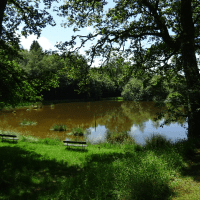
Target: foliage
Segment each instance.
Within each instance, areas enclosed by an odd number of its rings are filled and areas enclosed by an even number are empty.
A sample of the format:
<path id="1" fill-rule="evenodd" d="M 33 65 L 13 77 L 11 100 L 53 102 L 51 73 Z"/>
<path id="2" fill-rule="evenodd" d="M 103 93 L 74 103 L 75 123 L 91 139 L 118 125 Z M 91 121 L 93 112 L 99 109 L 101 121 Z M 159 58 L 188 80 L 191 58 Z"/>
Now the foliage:
<path id="1" fill-rule="evenodd" d="M 61 80 L 65 80 L 69 83 L 67 84 L 71 84 L 76 81 L 78 88 L 73 89 L 79 94 L 83 93 L 87 96 L 85 97 L 91 97 L 96 95 L 97 99 L 101 97 L 103 90 L 102 88 L 106 88 L 108 90 L 113 90 L 114 84 L 109 80 L 108 76 L 104 74 L 104 75 L 99 74 L 96 70 L 96 72 L 90 69 L 90 67 L 87 63 L 87 61 L 84 56 L 80 55 L 77 52 L 76 54 L 68 56 L 66 58 L 64 62 L 65 66 L 64 68 L 60 70 L 59 75 L 63 79 Z"/>
<path id="2" fill-rule="evenodd" d="M 0 4 L 0 62 L 0 81 L 1 85 L 0 94 L 0 108 L 10 105 L 14 107 L 25 97 L 30 100 L 35 100 L 38 98 L 36 96 L 38 92 L 36 88 L 39 84 L 37 80 L 26 81 L 26 75 L 25 71 L 20 68 L 17 63 L 14 59 L 22 57 L 19 54 L 20 49 L 19 45 L 20 41 L 20 37 L 15 35 L 15 31 L 18 30 L 18 25 L 23 21 L 25 24 L 21 33 L 23 36 L 27 37 L 28 34 L 34 33 L 39 37 L 41 33 L 41 28 L 44 28 L 48 24 L 54 26 L 52 18 L 46 10 L 43 10 L 42 13 L 38 12 L 38 5 L 37 0 L 35 2 L 35 6 L 29 5 L 30 1 L 8 0 L 2 0 Z M 51 4 L 54 0 L 47 1 L 45 0 L 43 1 L 50 9 Z"/>
<path id="3" fill-rule="evenodd" d="M 17 58 L 16 61 L 19 65 L 21 69 L 23 69 L 26 75 L 26 78 L 27 82 L 32 83 L 32 87 L 37 91 L 37 94 L 43 90 L 51 90 L 48 88 L 53 87 L 58 87 L 58 77 L 57 73 L 59 69 L 61 69 L 64 65 L 57 55 L 45 55 L 41 54 L 40 48 L 36 51 L 29 51 L 31 52 L 26 51 L 20 52 L 20 55 L 24 58 L 22 59 Z"/>
<path id="4" fill-rule="evenodd" d="M 42 48 L 38 42 L 39 41 L 34 40 L 31 45 L 30 47 L 30 51 L 34 51 L 32 50 L 37 51 L 39 48 L 42 53 Z"/>
<path id="5" fill-rule="evenodd" d="M 54 127 L 52 127 L 54 131 L 66 131 L 68 129 L 66 125 L 61 123 L 62 124 L 56 124 L 52 126 Z"/>
<path id="6" fill-rule="evenodd" d="M 0 109 L 4 107 L 5 106 L 12 105 L 14 106 L 18 104 L 24 98 L 22 97 L 28 96 L 32 99 L 36 99 L 36 93 L 30 85 L 35 83 L 28 83 L 26 80 L 26 75 L 24 71 L 18 65 L 14 60 L 9 60 L 7 52 L 10 48 L 11 52 L 15 52 L 15 48 L 10 46 L 8 47 L 7 45 L 7 49 L 3 50 L 3 48 L 0 53 L 0 81 L 1 88 L 0 89 L 0 98 L 1 102 L 0 103 Z M 6 44 L 1 41 L 2 46 L 6 47 Z"/>
<path id="7" fill-rule="evenodd" d="M 52 77 L 57 73 L 60 68 L 61 70 L 63 66 L 64 68 L 64 64 L 60 58 L 56 55 L 42 55 L 39 50 L 35 51 L 31 51 L 29 52 L 25 51 L 21 53 L 24 58 L 25 59 L 20 60 L 19 63 L 20 67 L 25 70 L 26 74 L 27 72 L 28 79 L 40 78 L 41 82 L 44 79 L 49 79 L 49 82 L 51 82 Z M 48 83 L 47 81 L 46 85 Z"/>
<path id="8" fill-rule="evenodd" d="M 97 99 L 99 99 L 104 96 L 110 96 L 112 92 L 116 90 L 116 86 L 114 82 L 115 81 L 112 81 L 107 73 L 100 74 L 99 72 L 95 73 L 92 73 L 91 77 L 91 84 L 90 89 L 91 87 L 91 92 L 92 96 L 93 96 Z"/>
<path id="9" fill-rule="evenodd" d="M 106 72 L 109 76 L 112 81 L 114 81 L 114 82 L 117 87 L 118 88 L 122 89 L 122 87 L 128 82 L 124 80 L 122 82 L 123 77 L 126 67 L 126 65 L 130 65 L 130 62 L 125 62 L 125 58 L 124 58 L 120 55 L 116 56 L 114 53 L 112 59 L 110 59 L 107 63 L 102 66 L 102 71 Z M 129 79 L 126 76 L 127 80 Z"/>
<path id="10" fill-rule="evenodd" d="M 123 91 L 122 94 L 121 94 L 124 99 L 125 100 L 134 101 L 138 101 L 143 100 L 142 98 L 142 94 L 141 92 L 143 85 L 141 80 L 137 80 L 136 78 L 132 78 L 126 86 L 125 86 Z"/>
<path id="11" fill-rule="evenodd" d="M 89 80 L 87 76 L 89 69 L 89 67 L 86 60 L 82 55 L 77 54 L 75 55 L 67 55 L 63 62 L 64 64 L 62 68 L 59 72 L 59 74 L 60 78 L 69 84 L 73 82 L 77 82 L 78 90 L 76 87 L 75 91 L 79 94 L 81 93 L 85 93 L 89 94 L 89 88 L 87 87 L 89 82 Z M 85 86 L 84 89 L 85 90 L 82 90 L 83 86 Z"/>
<path id="12" fill-rule="evenodd" d="M 120 0 L 115 2 L 115 6 L 109 9 L 107 13 L 104 13 L 104 6 L 108 3 L 102 0 L 98 1 L 79 1 L 74 0 L 66 2 L 59 8 L 60 16 L 67 16 L 67 22 L 61 25 L 74 26 L 74 32 L 78 31 L 82 28 L 93 25 L 95 29 L 95 33 L 90 33 L 86 36 L 78 35 L 72 36 L 71 40 L 62 44 L 55 45 L 60 49 L 65 49 L 69 46 L 69 50 L 73 49 L 77 37 L 81 39 L 81 45 L 72 52 L 77 51 L 89 40 L 94 40 L 98 35 L 101 38 L 86 52 L 89 56 L 92 65 L 94 57 L 102 55 L 108 61 L 112 52 L 123 52 L 126 59 L 129 55 L 129 60 L 133 62 L 127 69 L 124 77 L 130 77 L 132 74 L 139 79 L 143 78 L 147 81 L 143 85 L 145 89 L 154 74 L 162 76 L 152 82 L 152 86 L 156 92 L 162 89 L 163 83 L 169 81 L 171 77 L 171 72 L 175 72 L 175 77 L 182 70 L 186 80 L 177 79 L 173 80 L 173 88 L 180 81 L 185 81 L 187 90 L 179 88 L 179 92 L 168 95 L 172 102 L 172 111 L 181 103 L 187 107 L 186 112 L 189 120 L 188 122 L 189 126 L 188 133 L 190 137 L 200 137 L 198 133 L 198 122 L 200 119 L 200 77 L 195 52 L 199 53 L 199 31 L 200 27 L 198 18 L 199 4 L 191 0 L 175 1 L 148 1 L 144 0 L 132 1 L 124 1 Z M 142 40 L 147 39 L 148 36 L 149 41 L 155 42 L 148 48 L 143 48 L 141 44 Z M 124 50 L 125 44 L 128 39 L 131 42 L 129 48 Z M 153 99 L 158 103 L 165 99 L 159 96 Z M 175 35 L 171 36 L 167 30 L 171 28 Z M 168 61 L 173 56 L 175 62 L 169 64 Z M 165 114 L 161 113 L 160 119 Z M 113 43 L 119 45 L 114 47 Z M 115 68 L 112 72 L 115 74 Z"/>
<path id="13" fill-rule="evenodd" d="M 15 37 L 15 31 L 19 29 L 18 28 L 19 24 L 23 21 L 25 24 L 21 32 L 22 35 L 26 37 L 30 34 L 30 35 L 34 33 L 36 36 L 40 37 L 41 32 L 41 28 L 45 28 L 49 23 L 52 27 L 56 25 L 52 17 L 46 10 L 51 8 L 51 4 L 55 1 L 58 1 L 56 0 L 43 0 L 44 3 L 47 7 L 44 8 L 44 10 L 39 10 L 38 7 L 39 6 L 38 2 L 39 0 L 34 1 L 35 5 L 30 5 L 31 1 L 11 0 L 5 1 L 7 0 L 2 0 L 0 6 L 6 5 L 4 12 L 0 14 L 3 14 L 3 21 L 0 21 L 0 25 L 4 24 L 2 25 L 2 31 L 0 31 L 0 35 L 2 40 L 7 41 L 11 40 L 12 42 L 19 43 L 19 37 Z"/>
<path id="14" fill-rule="evenodd" d="M 83 136 L 84 134 L 84 130 L 82 128 L 78 127 L 79 128 L 72 128 L 72 132 L 74 136 Z"/>

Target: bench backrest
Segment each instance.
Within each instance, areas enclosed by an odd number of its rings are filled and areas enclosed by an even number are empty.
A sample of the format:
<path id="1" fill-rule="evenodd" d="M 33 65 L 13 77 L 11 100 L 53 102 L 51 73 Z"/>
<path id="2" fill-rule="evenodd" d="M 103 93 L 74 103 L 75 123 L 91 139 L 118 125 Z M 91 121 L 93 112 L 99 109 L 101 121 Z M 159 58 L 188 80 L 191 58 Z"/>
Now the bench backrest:
<path id="1" fill-rule="evenodd" d="M 15 135 L 10 135 L 4 134 L 0 134 L 0 136 L 13 137 L 18 137 Z"/>
<path id="2" fill-rule="evenodd" d="M 86 142 L 85 142 L 79 141 L 81 142 L 77 141 L 79 142 L 73 141 L 62 141 L 65 143 L 73 143 L 86 144 Z"/>

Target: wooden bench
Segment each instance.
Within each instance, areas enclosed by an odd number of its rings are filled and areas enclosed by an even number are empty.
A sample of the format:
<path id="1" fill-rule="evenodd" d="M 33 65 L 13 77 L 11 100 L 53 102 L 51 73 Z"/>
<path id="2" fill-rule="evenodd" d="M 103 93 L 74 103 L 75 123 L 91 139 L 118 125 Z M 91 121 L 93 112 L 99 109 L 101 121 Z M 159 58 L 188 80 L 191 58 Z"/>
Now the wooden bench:
<path id="1" fill-rule="evenodd" d="M 5 140 L 13 140 L 13 142 L 18 140 L 19 139 L 15 137 L 18 137 L 15 135 L 1 134 L 0 135 L 2 138 L 2 143 L 4 139 Z M 6 137 L 6 138 L 5 139 L 5 137 Z"/>
<path id="2" fill-rule="evenodd" d="M 87 143 L 85 142 L 83 142 L 79 141 L 81 142 L 73 141 L 63 141 L 65 144 L 64 145 L 68 146 L 66 147 L 71 146 L 82 147 L 83 150 L 83 147 L 87 147 L 87 145 L 83 145 Z M 83 144 L 81 145 L 76 145 L 78 144 Z"/>

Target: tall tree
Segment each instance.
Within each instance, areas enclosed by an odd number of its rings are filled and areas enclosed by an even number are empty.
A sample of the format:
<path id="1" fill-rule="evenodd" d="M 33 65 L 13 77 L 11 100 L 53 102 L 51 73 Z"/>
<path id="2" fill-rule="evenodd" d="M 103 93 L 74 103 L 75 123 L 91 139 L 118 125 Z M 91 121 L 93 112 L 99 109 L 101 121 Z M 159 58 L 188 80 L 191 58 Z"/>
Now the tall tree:
<path id="1" fill-rule="evenodd" d="M 42 53 L 42 48 L 38 42 L 39 41 L 34 40 L 31 45 L 30 47 L 30 51 L 34 51 L 33 50 L 35 51 L 40 50 Z"/>
<path id="2" fill-rule="evenodd" d="M 1 0 L 0 3 L 0 61 L 0 108 L 9 105 L 15 106 L 25 97 L 31 100 L 36 100 L 36 96 L 39 91 L 37 91 L 35 85 L 37 85 L 36 80 L 31 81 L 27 82 L 27 77 L 25 71 L 20 68 L 16 61 L 10 59 L 19 58 L 24 59 L 19 53 L 21 50 L 19 46 L 20 40 L 20 35 L 16 36 L 16 31 L 19 24 L 23 21 L 25 24 L 21 33 L 22 35 L 26 37 L 30 34 L 34 33 L 39 37 L 41 33 L 41 28 L 44 28 L 48 23 L 52 26 L 56 25 L 51 16 L 46 10 L 51 7 L 51 3 L 57 0 L 42 0 L 48 6 L 41 12 L 39 12 L 38 5 L 39 0 L 35 0 L 35 5 L 33 6 L 28 4 L 32 1 L 30 0 L 26 1 L 16 0 Z M 58 82 L 55 78 L 49 85 L 54 86 L 58 86 Z"/>
<path id="3" fill-rule="evenodd" d="M 152 1 L 148 0 L 121 0 L 115 1 L 115 7 L 111 8 L 105 15 L 103 7 L 108 3 L 104 0 L 72 0 L 67 2 L 59 8 L 60 12 L 59 16 L 67 16 L 68 22 L 63 24 L 69 26 L 74 25 L 74 33 L 81 28 L 93 25 L 95 29 L 95 33 L 90 33 L 86 36 L 77 35 L 72 37 L 71 41 L 56 45 L 61 49 L 66 49 L 66 46 L 70 46 L 69 52 L 73 48 L 77 37 L 81 38 L 81 46 L 73 51 L 79 50 L 89 40 L 93 40 L 98 36 L 102 36 L 87 52 L 91 59 L 91 65 L 95 56 L 100 55 L 109 59 L 112 51 L 125 51 L 125 56 L 132 55 L 131 59 L 134 63 L 126 74 L 133 73 L 138 77 L 147 76 L 152 72 L 162 75 L 162 78 L 158 85 L 165 80 L 169 80 L 172 69 L 177 73 L 182 70 L 185 76 L 187 86 L 186 97 L 185 96 L 186 113 L 183 117 L 188 117 L 188 138 L 200 138 L 199 130 L 200 110 L 200 77 L 195 53 L 199 53 L 199 39 L 200 27 L 199 16 L 200 6 L 199 1 L 185 0 L 156 0 Z M 150 48 L 144 49 L 141 44 L 142 40 L 147 39 L 148 36 L 150 41 L 154 41 Z M 172 64 L 167 63 L 173 55 L 177 56 L 180 55 L 179 63 Z M 125 42 L 129 39 L 131 42 L 130 47 L 124 50 Z M 170 28 L 176 34 L 172 36 L 168 33 Z M 176 95 L 182 96 L 186 94 L 182 90 Z M 173 102 L 174 109 L 178 105 L 174 97 Z M 113 43 L 119 44 L 119 47 L 113 47 Z M 149 70 L 149 74 L 144 72 Z M 123 50 L 119 49 L 123 46 Z"/>
<path id="4" fill-rule="evenodd" d="M 112 81 L 114 81 L 114 82 L 118 89 L 121 88 L 127 84 L 131 77 L 132 76 L 127 76 L 125 77 L 123 76 L 127 69 L 130 65 L 130 62 L 125 62 L 125 60 L 122 56 L 114 54 L 113 55 L 109 61 L 108 61 L 102 66 L 102 70 L 106 72 L 108 74 Z"/>

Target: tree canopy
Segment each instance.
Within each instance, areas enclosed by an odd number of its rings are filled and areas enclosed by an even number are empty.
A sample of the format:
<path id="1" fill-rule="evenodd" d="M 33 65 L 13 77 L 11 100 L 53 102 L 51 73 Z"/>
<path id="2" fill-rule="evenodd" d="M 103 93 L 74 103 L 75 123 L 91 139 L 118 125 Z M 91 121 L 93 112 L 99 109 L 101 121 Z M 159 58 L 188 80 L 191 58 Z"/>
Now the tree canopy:
<path id="1" fill-rule="evenodd" d="M 41 33 L 41 28 L 44 28 L 48 23 L 52 26 L 56 25 L 51 16 L 45 9 L 50 8 L 51 4 L 54 0 L 43 0 L 44 4 L 48 6 L 41 12 L 39 12 L 38 5 L 39 0 L 34 1 L 36 6 L 29 5 L 31 0 L 26 1 L 14 0 L 1 0 L 0 5 L 0 69 L 0 108 L 10 105 L 15 106 L 25 97 L 29 99 L 36 100 L 36 96 L 39 91 L 36 90 L 37 81 L 33 80 L 28 83 L 26 79 L 26 74 L 24 70 L 20 68 L 14 59 L 23 57 L 18 53 L 21 51 L 20 46 L 20 35 L 16 36 L 16 31 L 19 24 L 23 21 L 25 24 L 22 31 L 22 35 L 26 37 L 30 34 L 34 33 L 39 37 Z M 58 82 L 55 78 L 46 88 L 50 86 L 58 86 Z"/>
<path id="2" fill-rule="evenodd" d="M 200 6 L 198 1 L 186 0 L 179 1 L 159 0 L 154 1 L 144 0 L 138 0 L 134 1 L 130 0 L 121 0 L 115 1 L 115 6 L 105 13 L 104 6 L 108 3 L 104 0 L 73 0 L 67 2 L 59 8 L 59 16 L 67 17 L 67 22 L 62 25 L 74 26 L 74 32 L 79 31 L 82 27 L 93 26 L 96 32 L 87 34 L 87 36 L 79 35 L 72 36 L 71 40 L 57 45 L 58 48 L 71 50 L 74 46 L 77 37 L 81 39 L 81 45 L 73 51 L 79 50 L 87 41 L 94 40 L 97 36 L 101 36 L 97 43 L 90 48 L 87 52 L 90 58 L 91 65 L 95 56 L 102 55 L 105 59 L 110 59 L 112 51 L 123 51 L 125 56 L 131 56 L 130 60 L 134 62 L 128 72 L 138 77 L 151 76 L 151 72 L 160 74 L 162 78 L 155 84 L 159 88 L 164 80 L 169 81 L 173 74 L 182 71 L 184 72 L 187 87 L 187 91 L 181 91 L 171 96 L 173 111 L 177 105 L 177 96 L 182 96 L 182 104 L 186 109 L 186 113 L 183 117 L 188 118 L 188 136 L 191 138 L 200 136 L 198 132 L 198 125 L 200 118 L 200 111 L 199 107 L 200 95 L 200 77 L 195 53 L 199 53 L 199 32 L 200 27 L 199 16 L 199 12 Z M 141 42 L 149 36 L 149 42 L 154 42 L 150 48 L 143 48 Z M 123 49 L 127 40 L 131 41 L 128 49 Z M 176 34 L 172 36 L 168 33 L 170 28 Z M 174 62 L 168 63 L 170 58 L 174 58 Z M 149 85 L 148 81 L 145 81 L 144 86 Z M 118 47 L 114 47 L 114 44 L 118 44 Z M 164 114 L 162 112 L 160 119 Z M 145 73 L 148 69 L 149 73 Z M 180 79 L 177 79 L 177 84 Z"/>
<path id="3" fill-rule="evenodd" d="M 42 48 L 38 42 L 39 41 L 34 40 L 31 45 L 30 47 L 30 51 L 34 51 L 32 50 L 37 51 L 39 49 L 42 53 Z"/>

